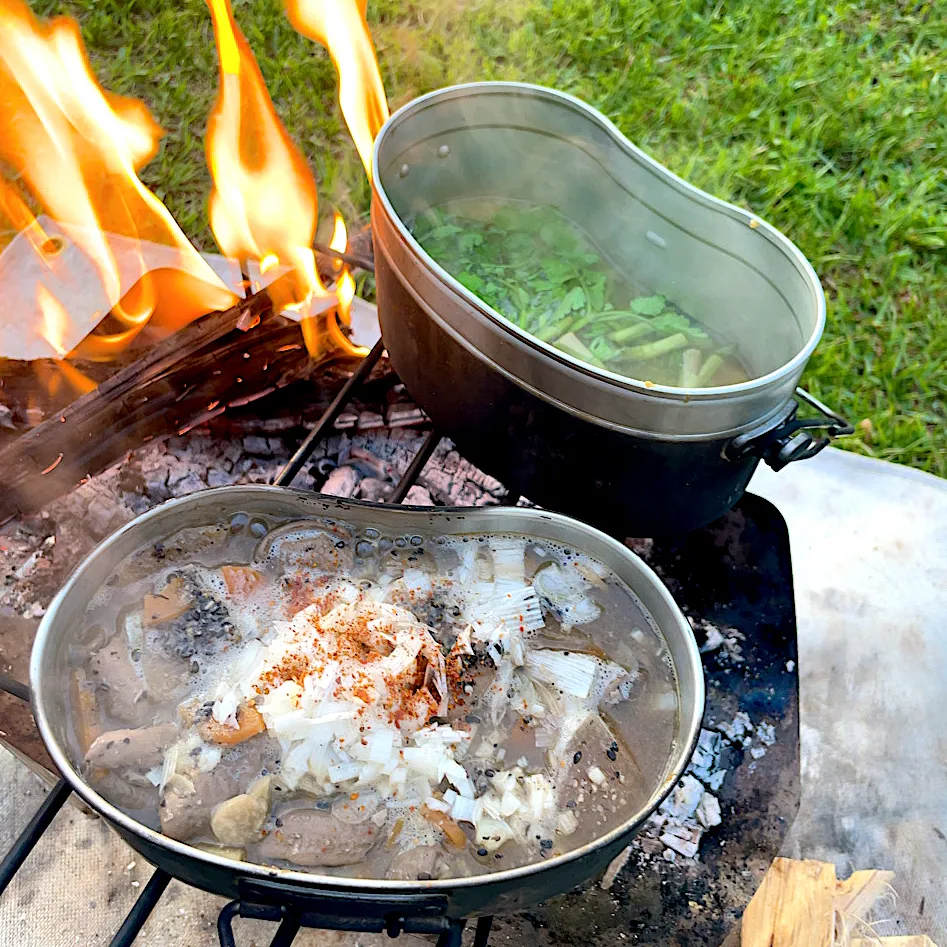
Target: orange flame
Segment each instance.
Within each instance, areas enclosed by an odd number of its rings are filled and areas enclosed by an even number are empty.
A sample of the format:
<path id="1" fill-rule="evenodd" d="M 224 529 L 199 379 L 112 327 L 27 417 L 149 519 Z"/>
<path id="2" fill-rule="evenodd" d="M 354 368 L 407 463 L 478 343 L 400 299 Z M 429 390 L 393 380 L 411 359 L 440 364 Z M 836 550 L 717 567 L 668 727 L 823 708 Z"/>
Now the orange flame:
<path id="1" fill-rule="evenodd" d="M 326 351 L 325 338 L 354 355 L 360 351 L 340 330 L 334 312 L 310 315 L 315 300 L 331 298 L 319 277 L 312 245 L 316 229 L 318 202 L 316 184 L 305 160 L 288 135 L 276 113 L 253 53 L 236 23 L 229 0 L 209 0 L 220 64 L 220 90 L 208 124 L 206 152 L 214 185 L 209 208 L 211 227 L 219 246 L 227 254 L 242 260 L 259 260 L 261 273 L 280 262 L 294 268 L 291 298 L 273 300 L 279 306 L 300 313 L 303 336 L 311 356 L 318 357 Z"/>
<path id="2" fill-rule="evenodd" d="M 42 333 L 61 359 L 68 353 L 64 345 L 64 340 L 68 325 L 68 314 L 63 306 L 44 285 L 40 284 L 37 288 L 39 305 L 42 313 L 43 323 Z"/>
<path id="3" fill-rule="evenodd" d="M 289 19 L 296 30 L 326 47 L 334 63 L 339 76 L 339 97 L 341 110 L 367 174 L 371 175 L 373 140 L 389 115 L 385 92 L 366 19 L 366 0 L 285 0 Z"/>
<path id="4" fill-rule="evenodd" d="M 97 387 L 94 382 L 64 360 L 67 350 L 64 342 L 69 323 L 69 317 L 63 305 L 42 283 L 37 288 L 37 298 L 42 316 L 41 333 L 60 357 L 54 363 L 63 377 L 78 394 L 84 394 Z M 58 388 L 58 378 L 52 376 L 47 384 L 53 395 Z"/>
<path id="5" fill-rule="evenodd" d="M 351 305 L 355 294 L 355 282 L 347 266 L 343 265 L 339 266 L 340 271 L 335 290 L 339 300 L 338 309 L 339 318 L 344 324 L 349 325 Z M 348 244 L 346 227 L 342 216 L 337 211 L 334 216 L 334 225 L 333 234 L 329 245 L 331 249 L 338 251 L 344 251 Z"/>
<path id="6" fill-rule="evenodd" d="M 94 266 L 107 299 L 117 304 L 123 291 L 119 268 L 106 236 L 107 232 L 170 246 L 177 252 L 181 268 L 202 284 L 184 305 L 175 304 L 170 327 L 181 325 L 211 309 L 227 307 L 234 299 L 189 242 L 161 201 L 138 180 L 136 171 L 156 153 L 162 132 L 141 103 L 104 92 L 98 85 L 88 62 L 77 24 L 62 17 L 40 24 L 21 0 L 2 0 L 0 7 L 0 149 L 0 160 L 10 166 L 44 211 L 67 227 L 74 242 Z M 157 293 L 142 258 L 136 272 L 135 306 L 116 306 L 112 312 L 119 330 L 97 337 L 88 356 L 106 356 L 132 339 L 153 314 Z M 37 245 L 44 237 L 27 205 L 8 184 L 0 190 L 0 210 Z M 57 300 L 56 320 L 70 320 L 64 300 Z M 54 307 L 49 299 L 38 299 L 47 320 Z"/>
<path id="7" fill-rule="evenodd" d="M 242 260 L 262 260 L 272 255 L 295 269 L 294 298 L 282 303 L 299 302 L 313 295 L 327 295 L 317 275 L 314 253 L 311 248 L 317 221 L 317 196 L 315 183 L 305 160 L 291 140 L 277 115 L 250 47 L 235 22 L 228 0 L 209 0 L 220 62 L 220 91 L 208 124 L 206 147 L 208 162 L 214 184 L 209 207 L 211 228 L 224 253 Z"/>

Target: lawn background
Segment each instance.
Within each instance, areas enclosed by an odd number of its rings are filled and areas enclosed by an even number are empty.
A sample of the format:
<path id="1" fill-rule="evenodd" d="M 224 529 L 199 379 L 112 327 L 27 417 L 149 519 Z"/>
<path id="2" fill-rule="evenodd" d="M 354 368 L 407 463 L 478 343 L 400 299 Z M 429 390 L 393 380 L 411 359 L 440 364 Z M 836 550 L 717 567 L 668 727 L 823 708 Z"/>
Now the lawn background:
<path id="1" fill-rule="evenodd" d="M 549 85 L 577 95 L 606 113 L 632 141 L 700 188 L 755 211 L 794 240 L 820 274 L 829 302 L 827 332 L 803 380 L 807 388 L 860 425 L 847 447 L 947 476 L 945 401 L 947 386 L 947 241 L 947 3 L 864 0 L 860 3 L 766 0 L 650 2 L 639 0 L 371 0 L 369 15 L 392 108 L 441 85 L 478 79 L 515 79 Z M 204 161 L 202 136 L 215 87 L 217 66 L 210 18 L 202 0 L 39 0 L 32 5 L 38 14 L 77 16 L 97 74 L 106 89 L 144 99 L 168 133 L 160 153 L 142 174 L 199 247 L 215 248 L 205 219 L 209 180 Z M 336 205 L 349 217 L 367 217 L 369 190 L 337 109 L 334 71 L 323 50 L 292 31 L 277 0 L 235 2 L 235 15 L 254 49 L 278 111 L 316 172 L 324 216 Z"/>

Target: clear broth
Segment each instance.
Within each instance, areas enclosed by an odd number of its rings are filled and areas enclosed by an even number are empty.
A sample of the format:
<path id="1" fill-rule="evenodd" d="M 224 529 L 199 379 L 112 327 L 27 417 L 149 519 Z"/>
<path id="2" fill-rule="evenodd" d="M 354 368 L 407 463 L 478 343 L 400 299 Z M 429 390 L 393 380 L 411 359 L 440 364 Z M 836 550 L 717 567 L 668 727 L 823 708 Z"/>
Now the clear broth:
<path id="1" fill-rule="evenodd" d="M 637 286 L 610 265 L 583 230 L 552 208 L 524 202 L 468 199 L 449 202 L 427 210 L 409 223 L 412 233 L 430 255 L 463 285 L 520 328 L 584 362 L 648 383 L 687 388 L 735 385 L 749 379 L 733 341 L 716 337 L 705 325 L 667 298 Z"/>

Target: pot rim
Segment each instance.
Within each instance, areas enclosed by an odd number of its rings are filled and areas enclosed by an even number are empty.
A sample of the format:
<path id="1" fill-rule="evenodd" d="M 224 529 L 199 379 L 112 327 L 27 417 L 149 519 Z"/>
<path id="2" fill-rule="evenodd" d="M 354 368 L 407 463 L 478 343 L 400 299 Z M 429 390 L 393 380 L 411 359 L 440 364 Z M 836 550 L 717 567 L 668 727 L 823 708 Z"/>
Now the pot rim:
<path id="1" fill-rule="evenodd" d="M 822 336 L 826 322 L 826 307 L 824 293 L 814 268 L 791 240 L 770 224 L 751 212 L 707 193 L 675 174 L 627 139 L 614 123 L 602 113 L 576 97 L 558 90 L 536 84 L 506 81 L 479 81 L 448 86 L 425 94 L 407 103 L 391 115 L 380 130 L 374 141 L 372 163 L 372 186 L 388 218 L 408 247 L 439 279 L 500 330 L 567 368 L 631 391 L 674 401 L 696 402 L 720 399 L 752 392 L 779 384 L 785 378 L 801 372 Z M 619 147 L 693 200 L 722 212 L 745 224 L 779 248 L 796 267 L 808 284 L 816 305 L 815 325 L 804 345 L 791 359 L 773 371 L 736 384 L 715 387 L 687 388 L 648 383 L 605 369 L 598 369 L 557 349 L 515 325 L 466 288 L 429 255 L 411 233 L 395 210 L 381 180 L 379 159 L 386 135 L 392 128 L 440 100 L 496 92 L 533 96 L 558 101 L 569 106 L 606 131 Z"/>
<path id="2" fill-rule="evenodd" d="M 67 779 L 73 791 L 102 816 L 129 833 L 174 854 L 228 870 L 239 876 L 281 881 L 310 888 L 325 888 L 402 895 L 428 895 L 518 881 L 546 870 L 569 864 L 626 836 L 633 836 L 679 781 L 688 765 L 699 736 L 705 705 L 705 679 L 700 655 L 692 630 L 663 582 L 644 561 L 621 543 L 592 526 L 555 512 L 522 508 L 430 507 L 399 506 L 339 498 L 286 487 L 266 485 L 234 485 L 209 489 L 164 502 L 132 520 L 107 537 L 86 556 L 53 599 L 37 631 L 30 657 L 29 674 L 33 715 L 45 745 L 60 774 Z M 139 529 L 142 524 L 193 503 L 197 497 L 210 498 L 238 491 L 250 497 L 288 494 L 333 505 L 342 520 L 347 508 L 379 509 L 394 514 L 416 514 L 476 517 L 479 512 L 512 520 L 524 516 L 579 528 L 633 561 L 678 622 L 694 684 L 694 707 L 689 719 L 683 721 L 679 732 L 683 735 L 674 765 L 665 773 L 663 781 L 631 816 L 611 831 L 578 848 L 548 860 L 510 869 L 464 878 L 446 878 L 420 882 L 350 878 L 280 868 L 252 862 L 238 862 L 193 847 L 147 827 L 104 798 L 80 777 L 55 735 L 47 711 L 45 693 L 55 685 L 40 674 L 45 655 L 69 631 L 56 624 L 61 606 L 88 568 L 131 532 Z"/>

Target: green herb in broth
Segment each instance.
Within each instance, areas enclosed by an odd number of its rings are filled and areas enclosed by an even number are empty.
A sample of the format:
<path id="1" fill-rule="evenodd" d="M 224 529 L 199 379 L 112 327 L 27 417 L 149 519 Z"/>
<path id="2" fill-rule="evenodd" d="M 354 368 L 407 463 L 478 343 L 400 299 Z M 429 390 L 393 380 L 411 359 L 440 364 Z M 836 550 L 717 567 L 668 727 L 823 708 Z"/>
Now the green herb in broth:
<path id="1" fill-rule="evenodd" d="M 553 208 L 520 204 L 466 201 L 429 209 L 415 219 L 412 232 L 428 253 L 470 290 L 520 328 L 577 359 L 600 368 L 652 383 L 682 387 L 705 387 L 741 382 L 748 377 L 736 357 L 736 348 L 712 337 L 699 323 L 662 295 L 640 295 L 604 261 L 582 232 Z"/>

